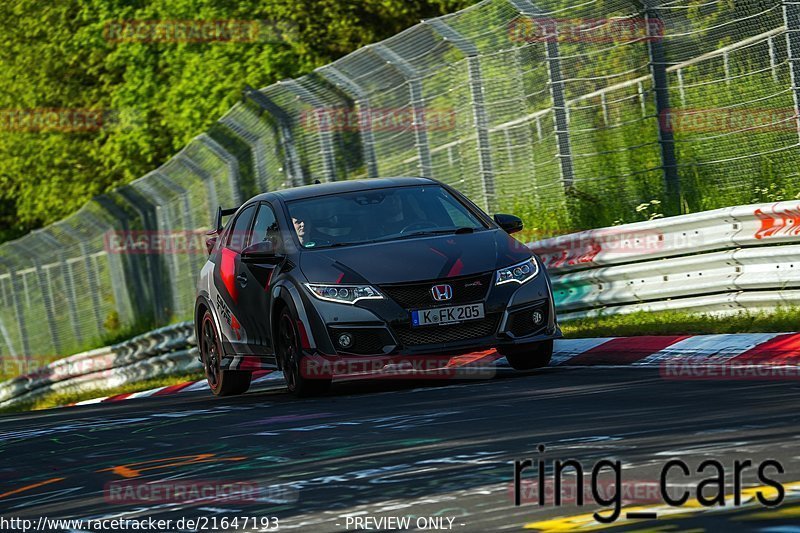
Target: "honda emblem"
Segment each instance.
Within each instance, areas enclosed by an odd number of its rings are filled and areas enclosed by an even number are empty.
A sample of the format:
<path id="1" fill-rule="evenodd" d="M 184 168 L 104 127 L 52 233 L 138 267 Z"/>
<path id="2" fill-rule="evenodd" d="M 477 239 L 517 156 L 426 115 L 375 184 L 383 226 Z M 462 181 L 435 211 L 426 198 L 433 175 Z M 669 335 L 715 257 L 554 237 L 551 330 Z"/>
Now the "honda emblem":
<path id="1" fill-rule="evenodd" d="M 452 287 L 448 284 L 441 284 L 439 285 L 435 285 L 431 288 L 431 292 L 434 300 L 439 301 L 444 301 L 452 299 L 453 294 Z"/>

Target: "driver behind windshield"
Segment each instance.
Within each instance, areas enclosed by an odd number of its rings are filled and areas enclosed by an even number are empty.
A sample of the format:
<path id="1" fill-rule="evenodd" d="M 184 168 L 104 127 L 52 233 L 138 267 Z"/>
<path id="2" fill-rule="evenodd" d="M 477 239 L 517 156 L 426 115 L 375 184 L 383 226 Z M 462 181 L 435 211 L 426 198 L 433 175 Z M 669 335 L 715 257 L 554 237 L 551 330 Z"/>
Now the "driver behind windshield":
<path id="1" fill-rule="evenodd" d="M 288 202 L 287 207 L 300 243 L 305 248 L 339 246 L 411 237 L 420 233 L 455 231 L 463 227 L 474 230 L 484 226 L 467 207 L 440 186 L 412 186 L 353 192 L 300 199 Z"/>
<path id="2" fill-rule="evenodd" d="M 379 209 L 383 210 L 382 217 L 378 218 L 382 236 L 399 234 L 403 228 L 408 224 L 405 221 L 402 201 L 398 194 L 388 194 L 379 205 Z"/>
<path id="3" fill-rule="evenodd" d="M 306 246 L 306 237 L 309 232 L 310 234 L 310 224 L 308 224 L 305 217 L 299 215 L 296 217 L 292 217 L 292 221 L 299 240 L 302 245 Z"/>

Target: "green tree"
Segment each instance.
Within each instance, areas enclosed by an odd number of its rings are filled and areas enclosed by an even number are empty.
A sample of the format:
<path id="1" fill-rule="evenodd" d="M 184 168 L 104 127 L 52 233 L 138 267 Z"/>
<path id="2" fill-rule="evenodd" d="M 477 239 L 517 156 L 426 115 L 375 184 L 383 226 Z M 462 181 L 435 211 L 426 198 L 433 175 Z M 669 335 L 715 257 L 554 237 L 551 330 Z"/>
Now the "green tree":
<path id="1" fill-rule="evenodd" d="M 93 196 L 137 178 L 160 165 L 195 136 L 206 129 L 236 101 L 245 85 L 262 87 L 284 78 L 299 76 L 367 44 L 384 39 L 423 19 L 451 12 L 472 3 L 468 0 L 244 0 L 233 3 L 221 0 L 64 0 L 57 2 L 22 0 L 0 3 L 0 20 L 7 21 L 0 33 L 0 241 L 13 238 L 68 215 Z M 131 42 L 114 40 L 112 23 L 128 20 L 261 20 L 273 22 L 280 31 L 279 37 L 245 42 Z M 18 125 L 15 110 L 89 109 L 103 114 L 103 127 L 88 131 L 39 130 Z"/>

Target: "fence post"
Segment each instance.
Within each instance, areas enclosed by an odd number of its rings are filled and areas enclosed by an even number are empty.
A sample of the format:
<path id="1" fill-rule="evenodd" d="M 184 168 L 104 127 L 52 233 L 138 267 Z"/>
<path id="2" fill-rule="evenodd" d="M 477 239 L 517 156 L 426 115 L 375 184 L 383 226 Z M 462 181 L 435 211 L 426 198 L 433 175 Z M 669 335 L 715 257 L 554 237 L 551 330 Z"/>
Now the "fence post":
<path id="1" fill-rule="evenodd" d="M 216 187 L 213 177 L 207 170 L 197 163 L 186 152 L 182 152 L 176 156 L 176 161 L 188 170 L 199 177 L 205 184 L 208 192 L 209 220 L 208 228 L 215 229 L 216 217 L 216 209 L 219 205 Z M 196 230 L 201 228 L 191 228 Z"/>
<path id="2" fill-rule="evenodd" d="M 318 123 L 319 128 L 318 132 L 324 172 L 327 181 L 338 181 L 331 128 L 327 126 L 323 127 Z M 305 102 L 312 106 L 317 113 L 324 110 L 324 106 L 321 100 L 308 89 L 300 84 L 295 80 L 291 79 L 277 82 L 279 85 L 284 87 L 297 96 L 300 100 Z"/>
<path id="3" fill-rule="evenodd" d="M 232 195 L 232 199 L 237 206 L 243 204 L 242 191 L 239 182 L 239 164 L 238 159 L 230 153 L 215 140 L 206 133 L 202 133 L 194 139 L 205 145 L 221 159 L 224 160 L 229 169 L 230 176 L 229 178 Z"/>
<path id="4" fill-rule="evenodd" d="M 383 44 L 380 43 L 366 47 L 396 69 L 407 81 L 409 85 L 409 94 L 414 123 L 415 141 L 418 153 L 420 177 L 432 177 L 433 171 L 429 140 L 427 133 L 427 124 L 425 120 L 425 111 L 423 105 L 423 88 L 416 69 L 408 62 L 395 52 Z"/>
<path id="5" fill-rule="evenodd" d="M 487 114 L 483 90 L 483 81 L 478 48 L 470 41 L 441 19 L 432 19 L 423 22 L 458 49 L 467 59 L 469 84 L 478 148 L 478 157 L 484 201 L 484 206 L 489 213 L 494 212 L 496 207 L 496 198 L 489 132 L 489 122 Z"/>
<path id="6" fill-rule="evenodd" d="M 568 108 L 566 102 L 556 21 L 552 19 L 546 19 L 546 13 L 529 0 L 508 0 L 521 15 L 544 21 L 547 28 L 554 31 L 544 34 L 545 56 L 548 66 L 548 72 L 557 141 L 562 183 L 566 193 L 569 196 L 574 185 L 574 170 L 569 130 Z"/>
<path id="7" fill-rule="evenodd" d="M 45 316 L 50 334 L 53 347 L 56 354 L 61 354 L 61 346 L 56 325 L 54 312 L 52 302 L 52 296 L 50 293 L 50 288 L 45 281 L 40 262 L 36 255 L 28 251 L 20 241 L 13 241 L 6 244 L 11 248 L 15 249 L 20 256 L 29 258 L 34 268 L 38 285 L 42 298 L 42 302 L 45 312 Z M 27 237 L 32 239 L 32 236 Z"/>
<path id="8" fill-rule="evenodd" d="M 7 263 L 4 259 L 0 258 L 0 265 L 5 266 L 9 274 L 10 290 L 13 308 L 17 318 L 16 322 L 20 338 L 21 350 L 21 356 L 25 358 L 31 355 L 24 317 L 23 310 L 18 298 L 19 292 L 16 279 L 16 271 L 11 264 Z M 20 356 L 12 352 L 12 356 L 18 361 Z"/>
<path id="9" fill-rule="evenodd" d="M 338 87 L 352 98 L 358 109 L 358 117 L 360 138 L 363 156 L 368 178 L 378 178 L 378 166 L 375 153 L 375 145 L 372 121 L 372 113 L 369 98 L 365 90 L 358 84 L 332 65 L 328 65 L 315 70 L 330 83 Z"/>
<path id="10" fill-rule="evenodd" d="M 161 232 L 165 232 L 171 228 L 168 223 L 167 213 L 165 212 L 168 201 L 161 192 L 156 189 L 153 185 L 153 174 L 159 171 L 153 171 L 141 179 L 133 183 L 136 189 L 151 200 L 154 206 L 156 222 L 156 231 Z M 168 264 L 168 282 L 172 288 L 171 297 L 171 307 L 165 310 L 166 316 L 171 317 L 176 316 L 180 311 L 180 296 L 178 291 L 180 267 L 178 263 L 178 258 L 176 254 L 169 254 L 171 261 L 164 257 L 164 262 Z"/>
<path id="11" fill-rule="evenodd" d="M 78 311 L 76 305 L 76 295 L 74 287 L 74 281 L 72 275 L 72 271 L 65 257 L 63 244 L 46 230 L 44 230 L 39 234 L 51 244 L 61 264 L 61 270 L 65 288 L 68 294 L 67 301 L 68 313 L 71 326 L 77 345 L 82 345 L 83 341 L 82 336 L 78 322 Z"/>
<path id="12" fill-rule="evenodd" d="M 267 112 L 274 118 L 278 125 L 279 139 L 283 153 L 284 163 L 291 186 L 297 186 L 305 184 L 305 180 L 296 147 L 291 126 L 291 119 L 287 113 L 262 92 L 247 86 L 243 92 L 243 97 L 251 101 L 263 112 Z"/>
<path id="13" fill-rule="evenodd" d="M 250 131 L 234 117 L 232 113 L 229 112 L 219 119 L 218 123 L 223 125 L 229 130 L 231 134 L 239 138 L 250 147 L 251 154 L 251 158 L 254 175 L 255 187 L 258 193 L 269 191 L 269 178 L 266 166 L 266 150 L 263 139 L 255 133 Z M 243 108 L 248 109 L 243 104 Z"/>
<path id="14" fill-rule="evenodd" d="M 92 312 L 94 316 L 94 322 L 97 328 L 97 335 L 101 336 L 105 333 L 102 317 L 100 311 L 101 310 L 99 281 L 91 259 L 91 255 L 88 249 L 85 236 L 64 221 L 58 223 L 64 232 L 67 234 L 78 244 L 86 273 L 89 286 L 89 290 L 92 302 Z"/>
<path id="15" fill-rule="evenodd" d="M 790 75 L 793 97 L 794 108 L 798 133 L 800 136 L 800 2 L 785 0 L 783 3 L 783 16 L 786 27 L 786 32 L 787 52 L 790 71 Z"/>
<path id="16" fill-rule="evenodd" d="M 647 31 L 647 43 L 650 69 L 653 80 L 654 94 L 658 132 L 658 140 L 660 149 L 666 198 L 665 207 L 665 215 L 678 215 L 681 210 L 681 194 L 673 134 L 672 130 L 664 125 L 670 124 L 669 117 L 671 111 L 668 86 L 666 57 L 663 39 L 663 24 L 651 0 L 641 0 L 645 7 L 645 20 Z"/>
<path id="17" fill-rule="evenodd" d="M 129 297 L 125 276 L 125 272 L 119 254 L 110 253 L 105 249 L 105 255 L 111 280 L 111 289 L 114 296 L 115 305 L 120 321 L 124 321 L 128 319 L 128 323 L 132 323 L 134 315 Z M 107 233 L 116 229 L 111 223 L 104 220 L 91 212 L 87 212 L 83 215 L 93 221 L 96 228 L 105 227 Z M 117 206 L 116 213 L 108 209 L 105 211 L 116 217 L 121 214 L 121 210 Z M 103 201 L 103 203 L 97 202 L 101 207 L 105 208 L 112 203 Z"/>
<path id="18" fill-rule="evenodd" d="M 136 272 L 139 276 L 139 289 L 152 302 L 153 310 L 152 318 L 155 323 L 161 325 L 166 323 L 169 317 L 166 311 L 174 289 L 171 282 L 165 282 L 163 274 L 163 256 L 159 257 L 155 254 L 144 254 L 144 261 L 147 267 L 145 272 Z M 117 190 L 119 197 L 132 207 L 139 216 L 144 231 L 158 231 L 158 223 L 156 217 L 155 204 L 133 187 L 129 185 L 125 185 Z"/>

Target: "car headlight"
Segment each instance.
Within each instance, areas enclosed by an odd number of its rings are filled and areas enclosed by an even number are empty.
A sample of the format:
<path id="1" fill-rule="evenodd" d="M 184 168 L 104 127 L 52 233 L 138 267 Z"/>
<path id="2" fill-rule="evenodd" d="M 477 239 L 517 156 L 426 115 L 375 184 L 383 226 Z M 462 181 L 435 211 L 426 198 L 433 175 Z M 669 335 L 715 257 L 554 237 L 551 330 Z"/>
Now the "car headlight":
<path id="1" fill-rule="evenodd" d="M 524 283 L 535 277 L 539 271 L 538 262 L 533 257 L 525 261 L 499 270 L 498 269 L 496 279 L 496 285 L 513 282 L 520 284 Z"/>
<path id="2" fill-rule="evenodd" d="M 384 299 L 383 295 L 373 287 L 368 285 L 331 285 L 311 284 L 307 283 L 305 285 L 311 293 L 319 299 L 333 302 L 353 304 L 358 301 L 364 299 Z"/>

